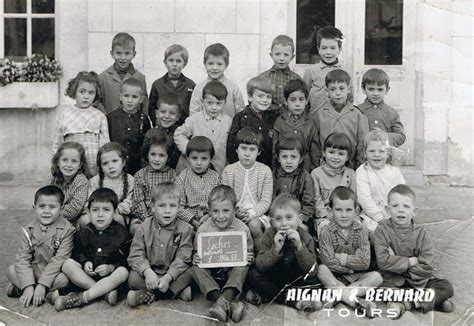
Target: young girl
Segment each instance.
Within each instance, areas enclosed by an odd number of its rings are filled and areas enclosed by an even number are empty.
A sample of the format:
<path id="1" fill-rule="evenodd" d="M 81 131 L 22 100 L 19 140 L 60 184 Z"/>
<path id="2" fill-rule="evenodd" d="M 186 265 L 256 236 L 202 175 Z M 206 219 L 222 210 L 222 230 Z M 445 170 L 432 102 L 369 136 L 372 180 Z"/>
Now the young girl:
<path id="1" fill-rule="evenodd" d="M 309 173 L 305 170 L 303 161 L 305 150 L 300 139 L 290 136 L 279 141 L 276 146 L 276 155 L 278 163 L 278 167 L 274 172 L 274 179 L 273 198 L 282 193 L 288 193 L 293 195 L 301 202 L 301 214 L 302 220 L 311 232 L 315 231 L 314 220 L 313 222 L 315 209 L 314 200 L 315 197 L 313 181 Z"/>
<path id="2" fill-rule="evenodd" d="M 51 170 L 52 176 L 51 183 L 61 188 L 65 196 L 64 204 L 61 208 L 61 215 L 75 225 L 81 215 L 87 200 L 89 184 L 88 180 L 89 174 L 88 166 L 86 160 L 84 149 L 80 144 L 73 142 L 66 142 L 61 144 L 53 157 Z"/>
<path id="3" fill-rule="evenodd" d="M 311 172 L 311 176 L 314 182 L 315 192 L 316 218 L 318 233 L 322 226 L 329 222 L 328 217 L 329 197 L 332 191 L 338 186 L 344 186 L 355 190 L 355 172 L 350 168 L 345 166 L 350 157 L 351 151 L 351 143 L 348 137 L 343 133 L 330 133 L 324 141 L 322 154 L 323 158 L 320 166 Z"/>
<path id="4" fill-rule="evenodd" d="M 109 141 L 108 127 L 106 116 L 100 111 L 93 106 L 101 99 L 101 90 L 99 84 L 98 75 L 94 72 L 79 72 L 76 77 L 69 82 L 66 95 L 76 100 L 76 104 L 72 106 L 67 106 L 61 113 L 57 121 L 56 128 L 56 136 L 53 145 L 53 153 L 56 151 L 60 144 L 66 141 L 71 142 L 76 142 L 82 145 L 84 148 L 88 166 L 92 175 L 96 175 L 96 161 L 97 153 L 100 147 Z"/>
<path id="5" fill-rule="evenodd" d="M 124 171 L 127 154 L 125 149 L 118 143 L 114 142 L 110 142 L 100 148 L 97 157 L 98 174 L 90 180 L 89 195 L 96 190 L 100 188 L 108 188 L 113 190 L 117 195 L 119 199 L 119 203 L 116 212 L 114 216 L 114 220 L 127 227 L 133 203 L 133 195 L 134 177 Z M 87 223 L 91 221 L 88 219 Z"/>
<path id="6" fill-rule="evenodd" d="M 361 165 L 356 171 L 356 185 L 358 201 L 362 209 L 361 216 L 365 225 L 366 225 L 370 232 L 374 231 L 380 221 L 389 217 L 385 209 L 388 193 L 393 187 L 399 184 L 406 184 L 405 180 L 399 168 L 393 166 L 389 163 L 391 159 L 390 147 L 387 133 L 379 129 L 376 129 L 369 132 L 364 139 L 364 145 L 366 158 L 367 162 Z"/>
<path id="7" fill-rule="evenodd" d="M 144 146 L 143 157 L 149 163 L 146 167 L 138 171 L 135 175 L 135 180 L 133 194 L 133 206 L 132 211 L 135 218 L 131 221 L 130 232 L 133 235 L 139 224 L 146 219 L 154 216 L 152 212 L 152 204 L 151 195 L 152 191 L 158 184 L 169 181 L 174 182 L 176 178 L 176 174 L 175 170 L 169 167 L 168 163 L 172 146 L 170 141 L 164 134 L 150 139 Z"/>

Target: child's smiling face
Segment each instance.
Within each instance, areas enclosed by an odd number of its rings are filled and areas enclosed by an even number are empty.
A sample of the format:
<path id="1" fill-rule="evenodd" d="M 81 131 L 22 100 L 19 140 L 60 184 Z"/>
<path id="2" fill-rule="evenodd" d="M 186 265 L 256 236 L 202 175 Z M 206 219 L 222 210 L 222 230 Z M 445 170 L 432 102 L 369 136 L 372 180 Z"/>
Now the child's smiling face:
<path id="1" fill-rule="evenodd" d="M 267 93 L 258 89 L 255 89 L 252 95 L 249 95 L 249 101 L 252 108 L 257 112 L 262 112 L 268 110 L 272 102 L 272 95 L 271 93 Z"/>
<path id="2" fill-rule="evenodd" d="M 330 168 L 337 169 L 343 167 L 349 158 L 348 151 L 343 149 L 333 148 L 329 147 L 324 150 L 323 154 L 325 161 Z"/>
<path id="3" fill-rule="evenodd" d="M 227 67 L 227 65 L 223 56 L 221 56 L 209 55 L 205 62 L 205 68 L 207 72 L 209 78 L 216 80 L 222 77 Z"/>
<path id="4" fill-rule="evenodd" d="M 164 128 L 169 128 L 175 124 L 177 123 L 180 118 L 179 106 L 165 103 L 160 103 L 158 109 L 156 113 L 157 124 L 159 124 Z"/>
<path id="5" fill-rule="evenodd" d="M 128 69 L 132 61 L 136 54 L 134 47 L 134 44 L 128 44 L 123 46 L 119 45 L 115 45 L 113 49 L 110 53 L 116 64 L 120 69 Z"/>
<path id="6" fill-rule="evenodd" d="M 385 208 L 393 223 L 400 226 L 405 226 L 410 224 L 412 220 L 415 215 L 416 211 L 414 200 L 411 196 L 399 194 L 400 193 L 392 193 L 388 199 L 388 204 Z"/>
<path id="7" fill-rule="evenodd" d="M 327 64 L 331 64 L 335 62 L 337 59 L 341 51 L 341 49 L 339 45 L 337 40 L 333 39 L 328 39 L 322 38 L 320 41 L 320 46 L 319 44 L 318 52 L 323 62 Z"/>
<path id="8" fill-rule="evenodd" d="M 233 204 L 230 200 L 219 201 L 211 201 L 210 206 L 210 213 L 211 219 L 215 226 L 222 230 L 225 229 L 232 224 L 235 216 L 235 208 Z"/>
<path id="9" fill-rule="evenodd" d="M 149 150 L 148 155 L 148 162 L 151 168 L 156 171 L 160 171 L 164 169 L 166 165 L 168 158 L 168 154 L 163 146 L 157 145 L 152 145 Z"/>
<path id="10" fill-rule="evenodd" d="M 52 225 L 57 221 L 60 216 L 61 203 L 60 202 L 58 196 L 50 195 L 52 196 L 46 195 L 40 195 L 37 200 L 34 206 L 35 212 L 38 219 L 41 225 L 46 226 Z"/>
<path id="11" fill-rule="evenodd" d="M 78 172 L 81 166 L 81 159 L 79 151 L 73 148 L 66 148 L 61 151 L 61 153 L 59 157 L 58 164 L 59 169 L 63 176 L 65 180 L 69 180 L 73 178 Z"/>
<path id="12" fill-rule="evenodd" d="M 123 85 L 119 94 L 119 97 L 123 108 L 127 113 L 132 114 L 136 112 L 145 99 L 145 96 L 143 95 L 143 91 L 140 87 L 133 85 Z"/>
<path id="13" fill-rule="evenodd" d="M 366 151 L 366 155 L 367 161 L 370 166 L 375 169 L 382 169 L 385 167 L 388 157 L 388 153 L 387 144 L 382 141 L 369 141 L 367 145 Z"/>
<path id="14" fill-rule="evenodd" d="M 91 106 L 95 99 L 97 90 L 96 89 L 96 84 L 84 81 L 80 81 L 76 90 L 75 100 L 76 102 L 76 106 L 80 108 L 88 108 Z"/>

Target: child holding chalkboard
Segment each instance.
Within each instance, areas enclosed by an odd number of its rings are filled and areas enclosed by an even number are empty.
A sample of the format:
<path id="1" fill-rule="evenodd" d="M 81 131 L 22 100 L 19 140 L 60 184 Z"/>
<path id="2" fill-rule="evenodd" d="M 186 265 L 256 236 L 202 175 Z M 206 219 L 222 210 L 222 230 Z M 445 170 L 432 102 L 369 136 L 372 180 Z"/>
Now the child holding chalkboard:
<path id="1" fill-rule="evenodd" d="M 211 316 L 221 321 L 227 321 L 229 316 L 233 322 L 237 322 L 241 320 L 243 313 L 243 306 L 242 302 L 236 299 L 242 291 L 243 283 L 245 281 L 248 270 L 248 266 L 253 262 L 253 240 L 249 229 L 243 222 L 235 217 L 237 200 L 234 190 L 228 186 L 221 185 L 214 188 L 209 195 L 210 218 L 198 228 L 195 239 L 195 248 L 198 247 L 197 241 L 199 233 L 243 231 L 246 233 L 247 249 L 247 266 L 243 266 L 222 268 L 201 268 L 197 265 L 202 263 L 202 259 L 198 253 L 194 253 L 192 271 L 193 277 L 200 289 L 207 299 L 215 302 L 209 310 Z"/>

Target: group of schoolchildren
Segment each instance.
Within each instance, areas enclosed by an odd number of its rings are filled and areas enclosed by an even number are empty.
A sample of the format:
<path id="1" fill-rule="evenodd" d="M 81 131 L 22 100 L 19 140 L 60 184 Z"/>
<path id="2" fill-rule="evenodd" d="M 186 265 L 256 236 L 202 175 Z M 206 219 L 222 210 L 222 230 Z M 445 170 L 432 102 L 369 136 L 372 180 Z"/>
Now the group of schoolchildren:
<path id="1" fill-rule="evenodd" d="M 208 45 L 203 56 L 208 78 L 198 85 L 181 73 L 188 60 L 188 51 L 180 45 L 172 45 L 165 51 L 164 62 L 168 72 L 154 83 L 147 99 L 145 77 L 130 63 L 136 54 L 134 38 L 126 33 L 119 33 L 113 38 L 111 54 L 116 63 L 99 75 L 93 72 L 82 72 L 69 82 L 66 94 L 77 102 L 62 111 L 58 119 L 51 172 L 51 184 L 36 191 L 34 206 L 37 218 L 23 229 L 16 263 L 8 268 L 8 296 L 20 297 L 22 305 L 50 303 L 59 311 L 84 305 L 102 297 L 111 305 L 117 304 L 122 287 L 128 284 L 127 303 L 131 307 L 161 299 L 193 300 L 191 284 L 196 284 L 207 299 L 213 302 L 208 314 L 221 321 L 241 321 L 244 309 L 242 299 L 256 305 L 270 301 L 285 304 L 286 285 L 299 286 L 319 283 L 328 288 L 344 288 L 342 301 L 353 308 L 365 310 L 370 317 L 377 305 L 362 298 L 366 288 L 385 287 L 433 288 L 437 294 L 434 302 L 390 302 L 388 307 L 397 310 L 396 319 L 410 309 L 454 311 L 452 285 L 447 281 L 433 276 L 434 248 L 430 237 L 423 227 L 413 223 L 416 209 L 415 196 L 397 167 L 390 165 L 391 150 L 405 142 L 404 129 L 397 112 L 383 101 L 389 89 L 389 77 L 381 69 L 372 69 L 364 74 L 361 84 L 367 100 L 355 107 L 351 98 L 351 78 L 338 61 L 343 35 L 337 28 L 328 26 L 318 30 L 317 39 L 320 62 L 308 68 L 302 78 L 288 67 L 294 56 L 294 41 L 286 35 L 275 37 L 271 47 L 272 68 L 249 80 L 247 87 L 249 103 L 246 107 L 238 86 L 223 74 L 229 64 L 229 50 L 220 43 Z M 201 268 L 196 241 L 198 233 L 244 231 L 247 235 L 247 266 L 220 268 Z M 320 302 L 300 300 L 286 303 L 299 310 L 314 311 L 321 308 Z M 359 288 L 359 301 L 350 299 L 350 288 Z"/>

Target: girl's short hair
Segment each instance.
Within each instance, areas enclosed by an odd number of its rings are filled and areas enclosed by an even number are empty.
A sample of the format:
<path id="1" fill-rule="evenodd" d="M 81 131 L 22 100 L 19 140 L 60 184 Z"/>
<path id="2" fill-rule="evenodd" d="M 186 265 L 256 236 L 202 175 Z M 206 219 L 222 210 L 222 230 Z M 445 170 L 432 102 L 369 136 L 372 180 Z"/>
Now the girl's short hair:
<path id="1" fill-rule="evenodd" d="M 223 44 L 219 43 L 215 43 L 210 45 L 205 49 L 203 63 L 205 64 L 207 60 L 211 55 L 214 56 L 219 56 L 223 57 L 224 60 L 227 67 L 229 65 L 229 61 L 230 55 L 229 51 Z"/>
<path id="2" fill-rule="evenodd" d="M 34 198 L 34 203 L 35 205 L 40 196 L 55 196 L 58 200 L 61 206 L 63 205 L 65 198 L 65 196 L 62 190 L 58 186 L 54 185 L 48 185 L 42 187 L 36 191 Z"/>
<path id="3" fill-rule="evenodd" d="M 349 86 L 351 85 L 351 78 L 349 74 L 345 71 L 341 69 L 336 69 L 331 71 L 326 75 L 325 80 L 325 84 L 328 88 L 329 84 L 338 82 L 339 83 L 344 83 Z"/>
<path id="4" fill-rule="evenodd" d="M 291 207 L 292 208 L 299 214 L 301 210 L 301 204 L 297 198 L 293 195 L 288 193 L 283 193 L 279 195 L 273 200 L 273 201 L 270 208 L 270 216 L 273 217 L 276 209 Z"/>
<path id="5" fill-rule="evenodd" d="M 388 89 L 389 85 L 389 81 L 390 79 L 388 75 L 385 71 L 381 69 L 374 68 L 369 70 L 365 73 L 364 74 L 362 78 L 362 88 L 365 88 L 367 84 L 385 85 Z"/>
<path id="6" fill-rule="evenodd" d="M 353 190 L 347 187 L 343 186 L 337 186 L 331 193 L 329 197 L 329 208 L 333 208 L 334 199 L 337 198 L 340 200 L 347 200 L 351 199 L 352 200 L 354 204 L 354 208 L 357 208 L 358 206 L 356 195 Z"/>
<path id="7" fill-rule="evenodd" d="M 184 47 L 182 45 L 176 44 L 172 44 L 174 45 L 171 45 L 165 50 L 164 55 L 164 60 L 167 60 L 168 57 L 176 53 L 180 53 L 185 65 L 188 63 L 189 55 L 188 50 Z"/>
<path id="8" fill-rule="evenodd" d="M 296 149 L 300 154 L 302 158 L 305 154 L 306 150 L 304 145 L 301 139 L 301 137 L 295 136 L 289 136 L 281 139 L 276 145 L 276 155 L 279 155 L 280 151 L 283 150 L 292 150 Z"/>
<path id="9" fill-rule="evenodd" d="M 250 79 L 247 84 L 247 95 L 252 96 L 255 90 L 259 90 L 266 93 L 274 95 L 275 91 L 275 87 L 274 85 L 269 78 L 262 76 L 257 76 Z"/>
<path id="10" fill-rule="evenodd" d="M 342 133 L 335 132 L 330 134 L 326 137 L 326 138 L 323 145 L 323 150 L 324 152 L 327 148 L 331 148 L 341 150 L 346 150 L 348 153 L 348 157 L 352 156 L 351 155 L 352 147 L 350 140 L 346 134 Z"/>
<path id="11" fill-rule="evenodd" d="M 237 133 L 235 140 L 235 144 L 234 145 L 236 150 L 238 148 L 240 144 L 252 145 L 256 145 L 261 151 L 264 139 L 262 133 L 255 129 L 251 127 L 248 126 L 243 128 Z"/>
<path id="12" fill-rule="evenodd" d="M 74 142 L 65 142 L 60 145 L 53 157 L 52 160 L 51 172 L 53 177 L 53 183 L 56 185 L 60 186 L 60 187 L 64 185 L 65 180 L 59 168 L 59 161 L 62 151 L 66 149 L 73 149 L 77 150 L 80 155 L 80 164 L 78 172 L 84 174 L 88 178 L 92 177 L 91 176 L 88 165 L 86 160 L 85 151 L 82 145 L 78 143 Z"/>
<path id="13" fill-rule="evenodd" d="M 167 138 L 164 133 L 160 133 L 156 135 L 155 135 L 148 140 L 148 141 L 144 143 L 142 154 L 143 159 L 147 162 L 148 162 L 148 155 L 151 147 L 154 146 L 159 146 L 165 149 L 166 152 L 168 156 L 168 163 L 172 153 L 172 140 Z"/>
<path id="14" fill-rule="evenodd" d="M 86 71 L 81 71 L 72 79 L 68 82 L 68 86 L 64 94 L 73 99 L 75 99 L 76 93 L 79 86 L 80 82 L 87 82 L 95 85 L 96 89 L 96 94 L 93 103 L 95 105 L 99 103 L 102 99 L 102 90 L 100 85 L 99 80 L 98 74 L 93 71 L 88 72 Z"/>
<path id="15" fill-rule="evenodd" d="M 88 207 L 90 210 L 92 203 L 97 202 L 107 203 L 108 202 L 112 204 L 115 211 L 117 208 L 119 202 L 117 194 L 111 189 L 107 188 L 99 188 L 94 191 L 90 196 L 88 202 Z"/>
<path id="16" fill-rule="evenodd" d="M 316 36 L 317 40 L 317 47 L 319 48 L 322 39 L 332 39 L 337 41 L 339 48 L 341 48 L 343 39 L 343 35 L 341 31 L 337 28 L 333 26 L 327 26 L 320 28 L 317 32 Z"/>
<path id="17" fill-rule="evenodd" d="M 215 154 L 215 150 L 212 141 L 208 138 L 204 136 L 196 136 L 192 138 L 191 138 L 187 145 L 186 150 L 186 156 L 188 157 L 192 151 L 198 152 L 200 153 L 205 152 L 209 152 L 211 159 L 213 158 Z"/>
<path id="18" fill-rule="evenodd" d="M 304 94 L 307 99 L 308 97 L 308 91 L 306 83 L 300 79 L 295 79 L 288 81 L 284 87 L 284 97 L 287 101 L 289 97 L 293 92 L 300 91 Z"/>
<path id="19" fill-rule="evenodd" d="M 378 128 L 377 128 L 366 133 L 364 139 L 364 157 L 366 151 L 368 147 L 368 144 L 373 141 L 382 142 L 386 144 L 387 153 L 388 153 L 387 163 L 390 163 L 392 160 L 392 152 L 391 147 L 389 144 L 389 139 L 388 134 L 384 131 Z"/>
<path id="20" fill-rule="evenodd" d="M 209 207 L 211 206 L 212 202 L 222 202 L 227 200 L 231 202 L 234 208 L 237 204 L 237 199 L 235 193 L 235 191 L 230 187 L 226 185 L 220 185 L 215 187 L 214 187 L 209 194 L 208 199 L 208 203 Z"/>
<path id="21" fill-rule="evenodd" d="M 179 203 L 180 197 L 180 189 L 178 185 L 172 182 L 168 181 L 159 184 L 155 187 L 152 189 L 151 196 L 152 203 L 154 203 L 162 198 L 166 196 L 169 197 L 176 198 Z"/>
<path id="22" fill-rule="evenodd" d="M 202 99 L 203 98 L 204 99 L 206 95 L 209 95 L 213 96 L 218 100 L 226 100 L 228 93 L 227 89 L 224 84 L 223 84 L 219 81 L 215 80 L 211 80 L 213 81 L 208 82 L 203 89 Z"/>

